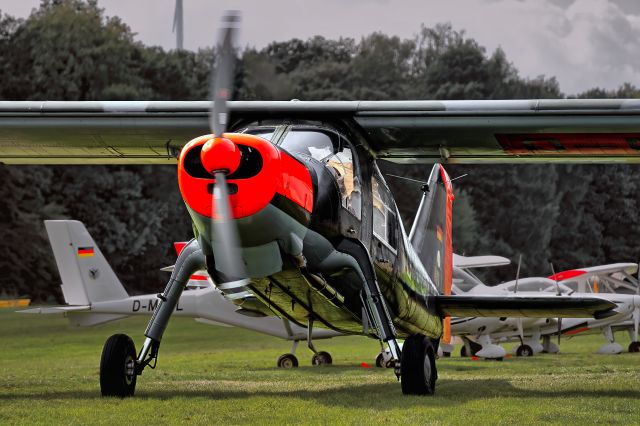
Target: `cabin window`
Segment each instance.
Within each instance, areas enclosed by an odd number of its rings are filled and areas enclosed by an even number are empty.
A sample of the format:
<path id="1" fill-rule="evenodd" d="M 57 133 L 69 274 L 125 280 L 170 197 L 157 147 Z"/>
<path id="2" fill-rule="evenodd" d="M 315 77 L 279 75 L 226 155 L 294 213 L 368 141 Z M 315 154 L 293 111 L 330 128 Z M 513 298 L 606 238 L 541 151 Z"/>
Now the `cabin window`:
<path id="1" fill-rule="evenodd" d="M 373 235 L 393 248 L 397 248 L 397 231 L 398 223 L 392 198 L 390 192 L 381 177 L 374 175 L 372 179 L 373 211 Z"/>
<path id="2" fill-rule="evenodd" d="M 353 214 L 357 219 L 361 219 L 361 190 L 359 180 L 355 172 L 352 150 L 345 145 L 340 151 L 326 158 L 326 164 L 334 176 L 338 184 L 340 190 L 343 208 Z"/>

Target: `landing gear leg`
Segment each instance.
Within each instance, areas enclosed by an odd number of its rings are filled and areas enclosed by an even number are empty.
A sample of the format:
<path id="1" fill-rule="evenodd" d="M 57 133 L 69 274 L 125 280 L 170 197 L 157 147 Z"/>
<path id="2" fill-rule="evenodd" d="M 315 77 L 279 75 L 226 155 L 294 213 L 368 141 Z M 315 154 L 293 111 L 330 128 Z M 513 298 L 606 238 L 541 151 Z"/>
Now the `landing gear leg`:
<path id="1" fill-rule="evenodd" d="M 159 300 L 145 332 L 146 339 L 141 350 L 136 359 L 133 343 L 127 335 L 115 335 L 110 337 L 105 344 L 101 361 L 100 375 L 101 391 L 103 396 L 113 395 L 124 396 L 132 396 L 135 390 L 136 376 L 141 374 L 145 367 L 155 368 L 161 339 L 170 318 L 175 309 L 183 290 L 191 275 L 206 265 L 205 257 L 197 241 L 193 238 L 184 248 L 179 255 L 170 279 L 163 293 L 158 295 Z"/>
<path id="2" fill-rule="evenodd" d="M 309 317 L 308 321 L 307 334 L 307 346 L 314 354 L 312 357 L 312 365 L 316 366 L 325 365 L 332 365 L 332 359 L 331 355 L 327 352 L 323 351 L 317 351 L 314 346 L 312 341 L 313 325 L 314 322 L 312 317 Z"/>
<path id="3" fill-rule="evenodd" d="M 395 374 L 399 379 L 401 374 L 400 368 L 401 354 L 400 346 L 397 341 L 397 335 L 392 320 L 378 286 L 377 281 L 373 280 L 365 280 L 365 285 L 363 291 L 363 304 L 368 315 L 371 321 L 375 326 L 378 332 L 378 336 L 382 342 L 386 342 L 392 355 L 392 359 L 395 360 Z"/>

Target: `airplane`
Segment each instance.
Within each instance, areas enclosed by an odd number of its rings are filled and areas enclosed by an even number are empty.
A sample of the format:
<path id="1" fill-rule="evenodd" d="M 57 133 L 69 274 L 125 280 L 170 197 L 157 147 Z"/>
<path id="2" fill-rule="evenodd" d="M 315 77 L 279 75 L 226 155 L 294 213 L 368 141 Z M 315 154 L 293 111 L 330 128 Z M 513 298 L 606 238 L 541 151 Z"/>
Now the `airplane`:
<path id="1" fill-rule="evenodd" d="M 211 83 L 213 102 L 0 102 L 0 161 L 9 164 L 167 164 L 177 164 L 178 185 L 196 234 L 180 253 L 175 268 L 149 322 L 141 349 L 137 352 L 132 339 L 121 333 L 108 338 L 103 349 L 100 368 L 101 395 L 125 397 L 134 395 L 137 379 L 148 365 L 155 368 L 163 333 L 190 276 L 204 267 L 228 299 L 257 314 L 285 318 L 312 333 L 315 325 L 342 333 L 375 337 L 388 346 L 395 362 L 394 370 L 404 394 L 433 395 L 437 378 L 436 355 L 448 316 L 603 317 L 613 314 L 616 304 L 600 298 L 545 295 L 452 295 L 452 182 L 441 162 L 543 162 L 556 161 L 639 162 L 640 100 L 410 101 L 230 102 L 235 55 L 232 44 L 239 26 L 239 13 L 224 15 L 219 62 Z M 375 162 L 379 159 L 433 164 L 411 231 L 406 235 L 393 198 Z M 402 351 L 397 340 L 405 339 Z"/>
<path id="2" fill-rule="evenodd" d="M 21 313 L 44 314 L 65 314 L 72 326 L 88 327 L 126 318 L 133 315 L 151 315 L 159 302 L 155 294 L 130 296 L 82 222 L 73 220 L 46 220 L 45 227 L 62 282 L 61 289 L 67 306 L 41 307 L 17 311 Z M 307 340 L 307 330 L 283 318 L 256 316 L 255 312 L 246 310 L 224 297 L 223 293 L 215 287 L 206 271 L 198 271 L 190 277 L 173 313 L 178 316 L 192 317 L 198 322 L 210 325 L 241 327 L 293 342 L 291 352 L 280 355 L 275 365 L 282 368 L 294 368 L 300 364 L 295 354 L 299 342 Z M 309 341 L 313 355 L 311 361 L 312 365 L 332 364 L 332 358 L 328 352 L 315 350 L 314 345 Z M 315 328 L 310 336 L 313 340 L 328 339 L 342 334 L 332 330 Z M 187 243 L 174 243 L 178 255 Z M 174 267 L 161 268 L 171 273 Z"/>
<path id="3" fill-rule="evenodd" d="M 627 329 L 631 338 L 628 352 L 638 352 L 640 348 L 638 341 L 638 320 L 640 320 L 640 298 L 638 280 L 632 276 L 638 272 L 638 263 L 619 263 L 564 271 L 546 278 L 540 277 L 520 278 L 494 286 L 487 286 L 467 268 L 454 268 L 454 294 L 509 294 L 513 293 L 538 294 L 562 294 L 583 296 L 587 294 L 596 294 L 617 304 L 616 314 L 606 318 L 597 319 L 573 318 L 515 318 L 511 317 L 489 318 L 468 317 L 452 319 L 452 334 L 461 337 L 464 344 L 461 350 L 461 356 L 476 356 L 488 359 L 502 359 L 506 354 L 505 349 L 493 342 L 519 341 L 520 345 L 515 348 L 515 355 L 520 356 L 531 356 L 539 352 L 558 353 L 559 347 L 551 342 L 551 336 L 572 336 L 602 331 L 608 342 L 599 349 L 599 353 L 621 353 L 623 348 L 614 341 L 613 330 Z"/>

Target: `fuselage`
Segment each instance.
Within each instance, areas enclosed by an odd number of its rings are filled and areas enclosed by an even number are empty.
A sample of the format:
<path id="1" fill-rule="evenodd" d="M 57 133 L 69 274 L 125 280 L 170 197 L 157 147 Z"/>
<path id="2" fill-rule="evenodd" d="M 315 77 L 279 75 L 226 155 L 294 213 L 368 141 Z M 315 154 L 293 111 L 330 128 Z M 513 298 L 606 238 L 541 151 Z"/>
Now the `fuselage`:
<path id="1" fill-rule="evenodd" d="M 241 124 L 224 136 L 239 148 L 242 160 L 226 178 L 232 213 L 239 234 L 243 260 L 250 280 L 246 287 L 249 293 L 230 291 L 230 299 L 243 308 L 282 317 L 304 326 L 311 317 L 317 325 L 345 333 L 372 334 L 367 319 L 363 320 L 362 281 L 373 271 L 400 335 L 419 333 L 438 339 L 442 332 L 442 322 L 429 297 L 443 291 L 434 285 L 413 248 L 409 243 L 394 201 L 382 175 L 368 151 L 364 137 L 347 123 L 272 122 Z M 188 143 L 181 153 L 178 170 L 180 189 L 193 222 L 196 236 L 207 256 L 207 268 L 214 281 L 221 283 L 233 281 L 236 277 L 226 275 L 216 267 L 215 258 L 226 248 L 217 238 L 212 224 L 215 219 L 213 194 L 214 176 L 203 165 L 205 145 L 213 136 L 203 136 Z M 224 167 L 224 161 L 213 160 L 220 167 Z"/>

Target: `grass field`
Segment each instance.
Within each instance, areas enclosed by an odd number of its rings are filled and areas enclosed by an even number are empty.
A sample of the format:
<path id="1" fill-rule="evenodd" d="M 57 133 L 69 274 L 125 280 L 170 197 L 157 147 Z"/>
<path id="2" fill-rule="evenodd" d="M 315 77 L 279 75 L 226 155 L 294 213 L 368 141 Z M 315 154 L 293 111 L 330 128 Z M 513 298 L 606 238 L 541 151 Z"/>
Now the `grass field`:
<path id="1" fill-rule="evenodd" d="M 509 358 L 503 362 L 475 361 L 456 357 L 438 360 L 439 378 L 435 397 L 404 397 L 391 370 L 360 367 L 362 361 L 372 364 L 379 347 L 376 341 L 355 337 L 316 342 L 319 348 L 333 354 L 334 366 L 310 367 L 310 352 L 301 345 L 298 351 L 301 367 L 295 370 L 282 370 L 274 367 L 277 356 L 289 350 L 289 343 L 245 330 L 202 325 L 188 319 L 174 318 L 165 334 L 157 370 L 148 370 L 139 378 L 136 397 L 124 400 L 100 397 L 98 367 L 103 342 L 111 334 L 121 331 L 131 335 L 139 347 L 147 318 L 138 317 L 91 329 L 71 329 L 63 317 L 22 315 L 0 309 L 0 424 L 164 424 L 173 423 L 240 424 L 296 424 L 300 423 L 349 424 L 547 424 L 640 424 L 640 355 L 626 353 L 614 357 L 593 354 L 603 342 L 599 335 L 563 342 L 561 355 L 541 355 L 529 359 Z M 620 333 L 617 340 L 626 347 L 629 338 Z"/>

